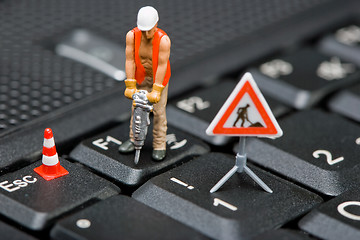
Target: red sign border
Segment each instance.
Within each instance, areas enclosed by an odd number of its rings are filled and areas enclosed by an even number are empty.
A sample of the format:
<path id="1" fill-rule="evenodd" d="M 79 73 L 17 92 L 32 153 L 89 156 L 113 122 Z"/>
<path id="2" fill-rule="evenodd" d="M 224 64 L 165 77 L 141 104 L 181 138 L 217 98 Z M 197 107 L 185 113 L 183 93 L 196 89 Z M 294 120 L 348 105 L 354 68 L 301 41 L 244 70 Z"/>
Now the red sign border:
<path id="1" fill-rule="evenodd" d="M 273 138 L 282 136 L 282 131 L 271 111 L 266 101 L 257 86 L 250 73 L 246 73 L 242 78 L 218 113 L 214 119 L 211 123 L 206 131 L 210 135 L 221 135 L 244 136 L 272 137 Z M 243 97 L 246 93 L 249 95 L 266 126 L 267 127 L 253 127 L 241 128 L 235 127 L 225 128 L 223 127 L 226 122 Z M 237 88 L 241 87 L 240 90 Z"/>

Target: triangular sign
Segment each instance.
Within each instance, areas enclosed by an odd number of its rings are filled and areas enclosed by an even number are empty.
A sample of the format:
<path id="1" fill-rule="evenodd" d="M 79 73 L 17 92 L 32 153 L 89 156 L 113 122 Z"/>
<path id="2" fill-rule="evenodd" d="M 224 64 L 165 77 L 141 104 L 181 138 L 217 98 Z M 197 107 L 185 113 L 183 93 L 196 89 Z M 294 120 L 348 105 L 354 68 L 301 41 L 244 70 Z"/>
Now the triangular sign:
<path id="1" fill-rule="evenodd" d="M 276 138 L 282 136 L 283 133 L 265 99 L 261 93 L 250 73 L 245 73 L 235 88 L 209 126 L 205 132 L 209 135 L 218 135 L 241 136 L 252 136 Z"/>

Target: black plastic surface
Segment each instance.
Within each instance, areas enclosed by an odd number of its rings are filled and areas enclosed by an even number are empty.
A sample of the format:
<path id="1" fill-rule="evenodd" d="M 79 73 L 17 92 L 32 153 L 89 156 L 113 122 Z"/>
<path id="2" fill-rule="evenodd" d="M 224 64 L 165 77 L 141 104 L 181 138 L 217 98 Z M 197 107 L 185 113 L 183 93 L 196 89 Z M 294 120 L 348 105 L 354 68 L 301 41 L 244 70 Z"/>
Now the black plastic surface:
<path id="1" fill-rule="evenodd" d="M 357 143 L 360 132 L 360 127 L 334 114 L 330 114 L 319 110 L 310 110 L 308 111 L 298 112 L 279 122 L 279 124 L 285 133 L 281 138 L 274 140 L 263 140 L 253 139 L 247 146 L 247 155 L 250 160 L 295 181 L 299 184 L 308 186 L 314 190 L 330 196 L 336 196 L 342 193 L 358 181 L 358 174 L 360 166 L 358 160 L 358 151 L 359 147 Z"/>
<path id="2" fill-rule="evenodd" d="M 101 37 L 124 47 L 124 38 L 127 31 L 135 26 L 137 9 L 145 5 L 153 5 L 159 10 L 160 18 L 159 26 L 171 36 L 172 44 L 171 64 L 172 70 L 169 92 L 169 101 L 193 90 L 199 85 L 212 83 L 223 80 L 223 74 L 235 81 L 240 72 L 265 60 L 269 57 L 301 49 L 337 29 L 359 21 L 359 0 L 286 0 L 264 1 L 260 0 L 218 1 L 212 0 L 186 1 L 176 0 L 172 1 L 84 0 L 40 0 L 36 1 L 18 0 L 0 0 L 0 176 L 7 176 L 39 159 L 41 152 L 44 127 L 53 128 L 59 155 L 68 154 L 81 140 L 98 134 L 103 129 L 109 129 L 117 121 L 129 115 L 129 101 L 123 97 L 124 83 L 112 80 L 101 73 L 79 63 L 57 56 L 54 50 L 57 43 L 72 30 L 82 28 L 88 30 Z M 12 225 L 19 231 L 24 231 L 41 239 L 49 239 L 49 228 L 36 233 L 19 224 L 14 223 L 9 217 L 2 215 L 0 220 Z M 86 204 L 74 208 L 60 217 L 65 217 L 90 206 Z M 285 228 L 296 229 L 295 221 L 287 221 Z M 227 231 L 226 226 L 217 226 L 214 230 Z M 230 153 L 230 147 L 218 149 L 223 152 Z M 49 226 L 60 220 L 56 218 Z M 7 236 L 1 231 L 2 237 Z M 337 148 L 342 149 L 341 143 Z"/>
<path id="3" fill-rule="evenodd" d="M 18 171 L 4 175 L 0 179 L 1 185 L 0 202 L 0 213 L 32 230 L 42 230 L 57 218 L 67 212 L 88 202 L 105 199 L 114 195 L 120 192 L 119 188 L 107 181 L 95 175 L 84 169 L 62 159 L 60 159 L 61 165 L 70 173 L 66 175 L 49 181 L 47 181 L 32 170 L 42 164 L 40 161 L 26 167 Z"/>
<path id="4" fill-rule="evenodd" d="M 281 225 L 290 220 L 308 211 L 322 201 L 320 197 L 310 192 L 249 165 L 249 166 L 274 192 L 270 194 L 266 192 L 261 188 L 248 176 L 244 172 L 233 175 L 217 192 L 210 194 L 211 187 L 235 165 L 235 159 L 223 154 L 211 153 L 202 156 L 192 161 L 149 180 L 147 183 L 134 192 L 133 197 L 139 201 L 215 239 L 249 239 L 263 232 Z M 173 177 L 189 186 L 174 182 Z"/>
<path id="5" fill-rule="evenodd" d="M 139 163 L 135 165 L 134 160 L 135 152 L 127 154 L 122 154 L 118 152 L 119 145 L 116 141 L 124 142 L 129 139 L 129 122 L 125 122 L 119 126 L 86 140 L 79 144 L 70 154 L 71 158 L 87 166 L 108 177 L 125 185 L 133 187 L 138 186 L 146 181 L 151 177 L 167 170 L 186 161 L 188 161 L 196 156 L 209 152 L 209 148 L 206 144 L 191 136 L 175 128 L 169 127 L 167 133 L 167 147 L 166 156 L 164 160 L 160 162 L 153 161 L 151 157 L 153 149 L 152 146 L 152 124 L 150 125 L 144 146 L 141 148 Z"/>
<path id="6" fill-rule="evenodd" d="M 355 188 L 325 203 L 318 208 L 313 210 L 300 221 L 299 224 L 300 228 L 315 236 L 325 239 L 331 240 L 342 239 L 355 240 L 360 238 L 359 208 L 360 194 L 359 190 Z"/>
<path id="7" fill-rule="evenodd" d="M 331 110 L 358 122 L 360 122 L 360 107 L 359 109 L 360 103 L 360 84 L 359 84 L 352 87 L 342 91 L 337 94 L 329 101 L 328 105 Z"/>
<path id="8" fill-rule="evenodd" d="M 276 56 L 265 63 L 265 62 L 250 71 L 254 76 L 261 90 L 266 94 L 292 107 L 299 109 L 303 109 L 312 107 L 333 91 L 360 81 L 360 72 L 356 65 L 350 62 L 344 61 L 337 56 L 332 55 L 328 56 L 322 54 L 314 48 L 303 48 L 299 50 L 285 55 Z M 261 66 L 274 60 L 280 60 L 290 65 L 292 70 L 285 74 L 279 74 L 279 76 L 272 76 L 263 71 Z"/>
<path id="9" fill-rule="evenodd" d="M 313 238 L 303 232 L 286 229 L 280 229 L 282 228 L 266 232 L 265 233 L 260 235 L 253 239 L 254 240 L 299 240 L 311 240 L 315 238 Z"/>
<path id="10" fill-rule="evenodd" d="M 30 240 L 35 240 L 37 239 L 33 237 L 13 227 L 2 222 L 0 222 L 0 226 L 1 238 L 8 240 L 19 240 L 23 239 Z"/>
<path id="11" fill-rule="evenodd" d="M 123 46 L 126 32 L 136 25 L 136 13 L 142 5 L 154 5 L 160 13 L 160 26 L 169 34 L 172 41 L 172 52 L 171 56 L 172 72 L 169 91 L 171 97 L 184 92 L 207 80 L 231 70 L 237 70 L 252 61 L 278 48 L 303 39 L 321 30 L 349 15 L 349 2 L 325 0 L 304 0 L 292 1 L 282 0 L 272 3 L 250 0 L 222 2 L 216 1 L 146 1 L 140 2 L 111 0 L 105 2 L 97 0 L 62 1 L 52 0 L 44 0 L 31 3 L 25 0 L 15 1 L 3 0 L 0 9 L 0 123 L 0 155 L 9 160 L 6 166 L 19 161 L 40 156 L 41 145 L 28 144 L 38 140 L 36 132 L 48 126 L 62 130 L 66 140 L 83 135 L 91 128 L 102 126 L 124 112 L 121 101 L 114 98 L 114 93 L 121 100 L 123 89 L 123 85 L 88 67 L 57 55 L 54 51 L 55 45 L 67 34 L 74 29 L 83 28 Z M 77 131 L 74 135 L 66 136 L 70 131 Z M 95 100 L 98 108 L 92 107 Z M 111 94 L 112 100 L 107 99 Z"/>
<path id="12" fill-rule="evenodd" d="M 116 196 L 88 208 L 67 218 L 60 221 L 53 229 L 51 235 L 55 240 L 72 239 L 104 240 L 121 239 L 133 239 L 131 240 L 142 239 L 175 239 L 179 240 L 190 239 L 199 240 L 208 238 L 203 235 L 160 213 L 126 196 Z M 78 227 L 80 221 L 90 221 L 90 226 L 84 228 Z"/>

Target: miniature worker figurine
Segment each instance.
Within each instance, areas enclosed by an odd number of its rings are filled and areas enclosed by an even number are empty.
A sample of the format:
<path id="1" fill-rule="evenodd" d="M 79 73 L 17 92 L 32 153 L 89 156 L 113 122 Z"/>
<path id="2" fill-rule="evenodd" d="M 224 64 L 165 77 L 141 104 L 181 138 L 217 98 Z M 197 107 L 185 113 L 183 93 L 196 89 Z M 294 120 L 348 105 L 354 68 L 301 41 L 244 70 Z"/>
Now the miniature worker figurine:
<path id="1" fill-rule="evenodd" d="M 132 99 L 132 95 L 138 90 L 148 90 L 147 97 L 150 103 L 153 103 L 153 149 L 152 158 L 156 161 L 160 161 L 164 159 L 166 154 L 166 134 L 167 128 L 166 109 L 168 90 L 168 83 L 170 76 L 170 62 L 169 62 L 171 42 L 167 34 L 162 30 L 157 27 L 159 18 L 157 10 L 149 5 L 139 10 L 137 18 L 137 27 L 129 31 L 126 36 L 126 58 L 125 69 L 127 77 L 125 81 L 126 89 L 124 94 L 127 98 Z M 129 153 L 134 151 L 134 139 L 132 129 L 133 107 L 130 125 L 130 139 L 124 142 L 119 148 L 120 153 Z"/>

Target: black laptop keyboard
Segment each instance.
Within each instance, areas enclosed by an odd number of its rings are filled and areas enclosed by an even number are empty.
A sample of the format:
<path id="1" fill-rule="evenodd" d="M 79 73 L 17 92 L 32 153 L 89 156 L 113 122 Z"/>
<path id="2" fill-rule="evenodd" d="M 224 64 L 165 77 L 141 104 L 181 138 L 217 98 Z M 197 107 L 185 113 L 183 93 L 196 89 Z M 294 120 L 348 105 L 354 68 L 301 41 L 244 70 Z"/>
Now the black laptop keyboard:
<path id="1" fill-rule="evenodd" d="M 360 77 L 360 5 L 355 1 L 306 0 L 252 1 L 168 1 L 142 2 L 111 0 L 26 1 L 0 0 L 0 239 L 266 239 L 360 239 Z M 137 9 L 145 5 L 154 5 L 160 13 L 159 26 L 168 33 L 172 41 L 171 65 L 173 70 L 169 85 L 167 147 L 166 159 L 160 163 L 152 161 L 152 124 L 141 153 L 138 166 L 134 164 L 134 154 L 120 154 L 118 148 L 128 137 L 131 102 L 124 97 L 124 41 L 126 32 L 135 26 Z M 215 194 L 208 191 L 234 166 L 239 137 L 207 136 L 205 131 L 245 71 L 251 72 L 285 134 L 276 140 L 261 138 L 246 138 L 247 165 L 274 191 L 270 195 L 244 173 L 236 173 Z M 43 132 L 46 127 L 52 127 L 61 164 L 70 174 L 50 181 L 45 180 L 32 170 L 41 164 Z"/>

